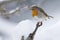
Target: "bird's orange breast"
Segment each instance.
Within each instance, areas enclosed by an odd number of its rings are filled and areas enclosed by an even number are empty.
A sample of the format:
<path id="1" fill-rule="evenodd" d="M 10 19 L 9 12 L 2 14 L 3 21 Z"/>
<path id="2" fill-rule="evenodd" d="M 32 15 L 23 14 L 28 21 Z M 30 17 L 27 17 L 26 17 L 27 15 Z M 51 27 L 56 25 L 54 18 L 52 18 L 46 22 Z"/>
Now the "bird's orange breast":
<path id="1" fill-rule="evenodd" d="M 38 11 L 36 10 L 32 10 L 32 14 L 33 18 L 34 16 L 38 16 Z"/>

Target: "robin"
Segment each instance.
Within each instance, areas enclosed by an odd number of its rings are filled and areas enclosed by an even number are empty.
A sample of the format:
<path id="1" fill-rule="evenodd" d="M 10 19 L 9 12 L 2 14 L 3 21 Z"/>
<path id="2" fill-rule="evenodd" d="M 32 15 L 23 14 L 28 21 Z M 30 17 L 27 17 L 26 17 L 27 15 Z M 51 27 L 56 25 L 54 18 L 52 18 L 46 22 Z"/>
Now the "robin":
<path id="1" fill-rule="evenodd" d="M 31 7 L 32 13 L 32 17 L 37 17 L 43 19 L 41 20 L 46 20 L 47 17 L 49 19 L 54 17 L 48 15 L 42 8 L 36 6 L 32 6 L 34 7 Z"/>

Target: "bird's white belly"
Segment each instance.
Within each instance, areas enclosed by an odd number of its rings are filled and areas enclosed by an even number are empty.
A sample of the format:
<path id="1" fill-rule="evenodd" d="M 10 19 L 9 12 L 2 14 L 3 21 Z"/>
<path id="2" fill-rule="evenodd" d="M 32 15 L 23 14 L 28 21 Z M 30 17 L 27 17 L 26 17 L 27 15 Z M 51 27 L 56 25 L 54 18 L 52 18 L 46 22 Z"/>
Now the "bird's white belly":
<path id="1" fill-rule="evenodd" d="M 39 21 L 43 21 L 47 18 L 46 17 L 42 12 L 38 11 L 38 16 L 35 16 L 34 18 Z"/>

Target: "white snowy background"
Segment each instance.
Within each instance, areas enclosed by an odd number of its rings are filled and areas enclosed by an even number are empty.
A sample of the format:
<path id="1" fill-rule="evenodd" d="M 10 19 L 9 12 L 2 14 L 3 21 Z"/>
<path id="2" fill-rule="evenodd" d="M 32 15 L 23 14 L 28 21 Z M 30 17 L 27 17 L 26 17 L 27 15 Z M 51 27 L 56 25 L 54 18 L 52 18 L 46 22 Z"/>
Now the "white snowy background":
<path id="1" fill-rule="evenodd" d="M 36 28 L 35 27 L 37 21 L 32 19 L 34 18 L 31 17 L 31 13 L 30 10 L 29 10 L 26 8 L 22 9 L 23 11 L 19 14 L 15 15 L 17 14 L 11 16 L 9 20 L 3 19 L 1 16 L 0 21 L 0 35 L 2 34 L 4 36 L 0 36 L 0 39 L 1 40 L 21 40 L 21 36 L 24 35 L 25 39 L 29 34 L 29 33 L 34 32 L 32 31 Z M 48 21 L 43 21 L 43 25 L 38 29 L 36 34 L 34 38 L 34 40 L 60 40 L 60 0 L 46 0 L 44 4 L 40 6 L 46 11 L 47 14 L 52 16 L 55 18 L 51 19 L 46 20 Z M 36 0 L 38 1 L 34 0 L 38 3 L 39 3 L 39 6 L 41 4 L 42 0 Z M 28 5 L 28 4 L 27 3 L 27 5 Z"/>

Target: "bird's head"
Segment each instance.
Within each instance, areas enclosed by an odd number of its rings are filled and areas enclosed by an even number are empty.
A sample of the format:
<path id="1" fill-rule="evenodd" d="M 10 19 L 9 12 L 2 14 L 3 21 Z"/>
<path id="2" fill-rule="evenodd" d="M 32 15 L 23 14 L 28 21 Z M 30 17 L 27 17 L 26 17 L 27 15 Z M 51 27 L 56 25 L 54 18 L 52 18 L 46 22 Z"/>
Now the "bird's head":
<path id="1" fill-rule="evenodd" d="M 32 11 L 32 17 L 38 16 L 38 13 L 37 6 L 33 6 L 29 9 Z"/>
<path id="2" fill-rule="evenodd" d="M 33 6 L 29 9 L 31 10 L 35 10 L 39 7 L 36 6 Z"/>

